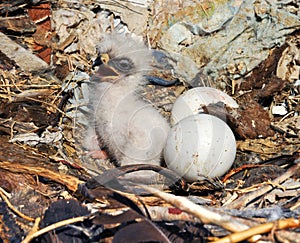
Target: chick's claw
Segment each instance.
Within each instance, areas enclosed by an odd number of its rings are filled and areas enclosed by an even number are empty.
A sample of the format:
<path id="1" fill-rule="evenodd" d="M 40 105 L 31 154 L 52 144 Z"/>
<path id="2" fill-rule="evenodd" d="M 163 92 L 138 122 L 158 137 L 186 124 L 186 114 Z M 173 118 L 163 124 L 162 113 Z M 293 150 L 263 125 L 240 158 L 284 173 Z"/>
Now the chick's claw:
<path id="1" fill-rule="evenodd" d="M 108 157 L 107 153 L 103 150 L 93 150 L 88 152 L 87 151 L 87 155 L 93 158 L 94 159 L 108 159 Z"/>

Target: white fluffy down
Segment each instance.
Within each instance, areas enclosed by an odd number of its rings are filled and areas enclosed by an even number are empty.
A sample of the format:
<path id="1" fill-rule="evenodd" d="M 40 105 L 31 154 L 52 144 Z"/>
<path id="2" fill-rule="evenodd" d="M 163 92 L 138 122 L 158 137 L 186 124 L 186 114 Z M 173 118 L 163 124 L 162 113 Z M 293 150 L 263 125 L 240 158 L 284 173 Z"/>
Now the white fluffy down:
<path id="1" fill-rule="evenodd" d="M 98 49 L 100 53 L 108 53 L 110 58 L 121 57 L 125 57 L 131 60 L 134 65 L 134 70 L 128 74 L 122 76 L 115 82 L 105 82 L 94 78 L 90 93 L 90 102 L 93 110 L 89 130 L 89 137 L 92 138 L 91 133 L 100 138 L 101 144 L 108 148 L 109 153 L 114 157 L 119 165 L 138 164 L 145 164 L 160 165 L 163 150 L 169 129 L 169 125 L 162 115 L 151 105 L 143 100 L 137 94 L 141 84 L 145 82 L 143 76 L 149 69 L 149 64 L 151 56 L 151 52 L 142 43 L 138 43 L 129 38 L 120 37 L 115 35 L 108 35 L 104 39 Z M 146 171 L 140 172 L 135 172 L 138 178 L 149 178 L 153 177 L 153 173 Z M 86 142 L 86 147 L 94 149 L 95 140 L 91 140 L 87 137 Z"/>

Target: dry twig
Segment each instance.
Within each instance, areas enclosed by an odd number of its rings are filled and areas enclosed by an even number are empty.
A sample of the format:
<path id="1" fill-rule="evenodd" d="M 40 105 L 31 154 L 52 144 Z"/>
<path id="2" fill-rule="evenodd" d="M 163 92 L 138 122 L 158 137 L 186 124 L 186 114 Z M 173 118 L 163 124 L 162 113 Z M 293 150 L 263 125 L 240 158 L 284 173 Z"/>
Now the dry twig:
<path id="1" fill-rule="evenodd" d="M 27 236 L 22 242 L 23 243 L 28 243 L 33 239 L 52 230 L 56 229 L 60 227 L 74 223 L 81 222 L 88 218 L 90 216 L 81 216 L 79 217 L 73 218 L 64 220 L 50 225 L 32 234 Z"/>
<path id="2" fill-rule="evenodd" d="M 52 180 L 64 185 L 65 186 L 70 190 L 74 192 L 77 190 L 78 186 L 81 182 L 79 179 L 73 176 L 61 174 L 57 172 L 41 167 L 35 167 L 28 165 L 16 164 L 18 163 L 5 162 L 1 161 L 3 162 L 0 162 L 0 167 L 1 169 L 16 173 L 24 173 L 38 175 Z"/>
<path id="3" fill-rule="evenodd" d="M 14 207 L 10 202 L 4 193 L 3 192 L 1 187 L 0 190 L 0 196 L 2 199 L 12 211 L 22 218 L 28 221 L 33 222 L 35 219 L 28 216 L 24 214 Z"/>
<path id="4" fill-rule="evenodd" d="M 256 199 L 261 196 L 274 189 L 274 186 L 272 185 L 278 185 L 282 183 L 286 180 L 292 176 L 298 171 L 300 167 L 300 163 L 297 164 L 289 169 L 283 174 L 274 180 L 272 181 L 271 185 L 267 185 L 259 189 L 248 194 L 244 195 L 231 203 L 227 205 L 227 208 L 233 209 L 235 208 L 239 208 L 247 206 L 248 204 Z"/>
<path id="5" fill-rule="evenodd" d="M 186 198 L 181 196 L 177 196 L 167 193 L 161 191 L 157 189 L 145 186 L 143 186 L 144 189 L 165 200 L 170 203 L 174 206 L 181 210 L 191 214 L 198 218 L 203 223 L 208 223 L 218 225 L 232 232 L 236 232 L 248 229 L 250 227 L 245 222 L 238 218 L 223 214 L 222 215 L 207 208 L 199 205 L 195 204 Z"/>
<path id="6" fill-rule="evenodd" d="M 218 240 L 214 241 L 214 243 L 231 243 L 240 242 L 246 240 L 251 237 L 256 235 L 270 232 L 275 229 L 280 229 L 293 228 L 300 227 L 300 220 L 298 219 L 288 218 L 290 219 L 283 219 L 273 222 L 271 222 L 259 225 L 243 231 L 231 234 L 225 237 Z"/>

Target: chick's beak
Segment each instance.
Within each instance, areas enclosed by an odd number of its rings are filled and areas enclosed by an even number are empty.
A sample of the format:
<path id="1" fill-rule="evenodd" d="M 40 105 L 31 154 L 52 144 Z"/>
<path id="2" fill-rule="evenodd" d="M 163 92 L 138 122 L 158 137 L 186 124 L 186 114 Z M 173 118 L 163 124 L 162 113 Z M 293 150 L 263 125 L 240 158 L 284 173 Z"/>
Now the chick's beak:
<path id="1" fill-rule="evenodd" d="M 100 58 L 101 60 L 101 64 L 98 69 L 96 73 L 93 75 L 93 79 L 100 79 L 100 81 L 107 82 L 112 82 L 120 77 L 120 74 L 112 67 L 108 65 L 109 58 L 108 54 L 101 54 Z"/>

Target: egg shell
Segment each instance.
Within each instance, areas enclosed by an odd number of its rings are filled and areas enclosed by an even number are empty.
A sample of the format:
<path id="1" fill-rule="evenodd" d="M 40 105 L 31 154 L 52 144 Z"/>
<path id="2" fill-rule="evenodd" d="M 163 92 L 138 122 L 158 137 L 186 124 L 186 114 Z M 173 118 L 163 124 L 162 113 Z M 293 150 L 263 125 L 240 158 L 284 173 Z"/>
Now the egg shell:
<path id="1" fill-rule="evenodd" d="M 225 93 L 217 89 L 210 87 L 197 87 L 187 91 L 178 97 L 175 102 L 172 109 L 171 114 L 171 124 L 173 125 L 184 118 L 198 113 L 203 112 L 202 106 L 217 103 L 221 101 L 222 102 L 232 108 L 237 108 L 239 107 L 235 100 L 231 97 Z"/>
<path id="2" fill-rule="evenodd" d="M 227 124 L 220 119 L 211 115 L 205 114 L 197 114 L 185 118 L 172 127 L 169 133 L 164 150 L 164 158 L 168 168 L 176 172 L 188 181 L 196 181 L 200 179 L 204 176 L 211 178 L 221 176 L 227 172 L 231 167 L 234 161 L 236 154 L 236 141 L 233 133 Z"/>

